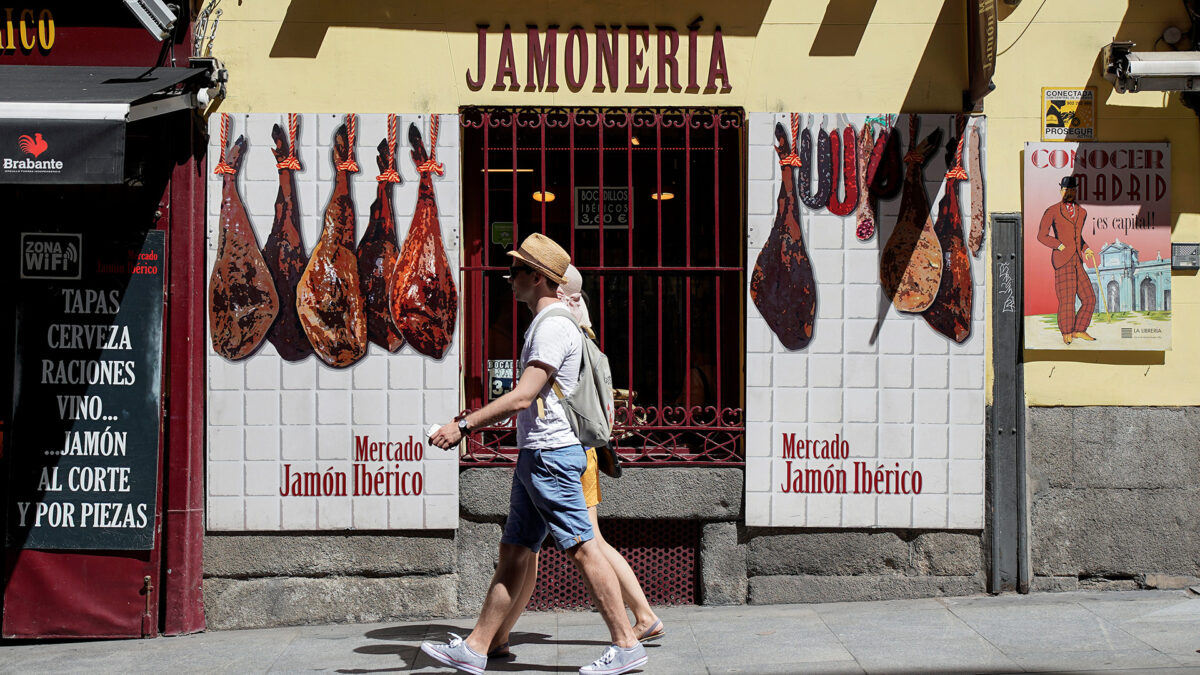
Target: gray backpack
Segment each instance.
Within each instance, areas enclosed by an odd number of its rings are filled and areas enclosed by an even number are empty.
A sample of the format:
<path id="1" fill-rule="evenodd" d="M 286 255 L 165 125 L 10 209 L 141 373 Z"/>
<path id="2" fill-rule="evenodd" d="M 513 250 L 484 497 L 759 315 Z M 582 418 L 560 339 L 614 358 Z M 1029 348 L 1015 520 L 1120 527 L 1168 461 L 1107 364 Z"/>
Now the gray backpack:
<path id="1" fill-rule="evenodd" d="M 570 396 L 565 396 L 557 381 L 552 379 L 552 387 L 563 408 L 570 427 L 584 447 L 601 448 L 612 443 L 612 431 L 614 419 L 614 404 L 611 372 L 607 356 L 601 351 L 595 341 L 589 337 L 584 329 L 580 328 L 582 340 L 582 350 L 579 379 Z M 568 310 L 556 308 L 547 312 L 541 319 L 556 315 L 568 317 L 574 322 L 574 317 Z"/>

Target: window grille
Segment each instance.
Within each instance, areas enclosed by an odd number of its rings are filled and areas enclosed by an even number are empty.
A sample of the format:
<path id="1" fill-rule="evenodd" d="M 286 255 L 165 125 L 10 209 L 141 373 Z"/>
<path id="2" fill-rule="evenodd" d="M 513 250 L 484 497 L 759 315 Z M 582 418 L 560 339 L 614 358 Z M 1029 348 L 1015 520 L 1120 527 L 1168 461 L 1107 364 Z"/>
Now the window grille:
<path id="1" fill-rule="evenodd" d="M 511 259 L 504 254 L 531 232 L 542 232 L 567 248 L 581 273 L 594 330 L 611 363 L 615 387 L 631 391 L 630 401 L 618 406 L 619 450 L 625 462 L 678 464 L 743 463 L 745 248 L 745 169 L 744 114 L 740 109 L 472 108 L 461 109 L 463 168 L 464 379 L 467 410 L 476 410 L 511 387 L 530 312 L 517 306 L 505 277 Z M 511 420 L 471 435 L 463 463 L 511 464 L 515 457 L 515 429 Z"/>

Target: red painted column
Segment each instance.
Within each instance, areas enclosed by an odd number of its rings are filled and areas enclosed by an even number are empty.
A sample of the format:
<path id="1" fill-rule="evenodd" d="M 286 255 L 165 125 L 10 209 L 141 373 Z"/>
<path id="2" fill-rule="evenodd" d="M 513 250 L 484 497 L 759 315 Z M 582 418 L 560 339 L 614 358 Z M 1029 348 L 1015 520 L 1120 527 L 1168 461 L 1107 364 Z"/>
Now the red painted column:
<path id="1" fill-rule="evenodd" d="M 204 526 L 204 476 L 205 280 L 205 226 L 206 146 L 188 117 L 180 116 L 176 156 L 181 159 L 174 169 L 168 193 L 168 257 L 170 264 L 167 294 L 166 384 L 167 408 L 164 461 L 165 520 L 163 533 L 162 614 L 162 633 L 169 635 L 197 632 L 206 628 L 201 585 Z"/>

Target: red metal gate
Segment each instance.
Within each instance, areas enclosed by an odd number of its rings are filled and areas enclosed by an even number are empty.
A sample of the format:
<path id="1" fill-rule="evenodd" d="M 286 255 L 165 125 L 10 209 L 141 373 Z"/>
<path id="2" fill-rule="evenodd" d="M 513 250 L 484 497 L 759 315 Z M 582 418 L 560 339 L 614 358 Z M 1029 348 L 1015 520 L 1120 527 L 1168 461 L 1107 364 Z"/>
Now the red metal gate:
<path id="1" fill-rule="evenodd" d="M 468 409 L 477 409 L 505 390 L 530 317 L 518 308 L 504 276 L 509 266 L 505 252 L 531 232 L 542 232 L 565 246 L 582 275 L 593 326 L 613 368 L 614 386 L 632 390 L 631 403 L 618 409 L 621 454 L 629 463 L 742 464 L 745 246 L 744 171 L 745 166 L 744 113 L 739 109 L 499 109 L 474 107 L 461 110 L 465 303 L 465 390 Z M 510 422 L 483 430 L 470 438 L 465 463 L 508 464 L 515 458 L 515 430 Z"/>

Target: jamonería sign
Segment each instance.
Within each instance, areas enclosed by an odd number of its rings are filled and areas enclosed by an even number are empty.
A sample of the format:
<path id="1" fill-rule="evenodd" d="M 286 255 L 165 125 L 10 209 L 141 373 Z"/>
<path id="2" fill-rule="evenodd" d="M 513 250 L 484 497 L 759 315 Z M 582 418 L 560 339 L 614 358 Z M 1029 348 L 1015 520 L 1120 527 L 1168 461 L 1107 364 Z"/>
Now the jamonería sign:
<path id="1" fill-rule="evenodd" d="M 686 37 L 673 27 L 629 26 L 625 27 L 598 25 L 590 32 L 579 25 L 568 29 L 560 47 L 560 27 L 555 24 L 542 29 L 535 25 L 527 26 L 525 40 L 524 89 L 551 92 L 559 90 L 558 65 L 561 53 L 566 85 L 573 92 L 580 91 L 590 80 L 593 92 L 617 91 L 624 73 L 624 91 L 629 92 L 650 92 L 653 75 L 653 92 L 729 93 L 732 89 L 720 26 L 712 32 L 703 90 L 699 78 L 701 65 L 699 24 L 688 26 Z M 522 86 L 511 27 L 504 26 L 499 49 L 495 56 L 493 90 L 519 90 Z M 477 63 L 473 73 L 469 67 L 465 74 L 468 87 L 476 92 L 486 86 L 489 78 L 488 25 L 478 25 Z"/>

